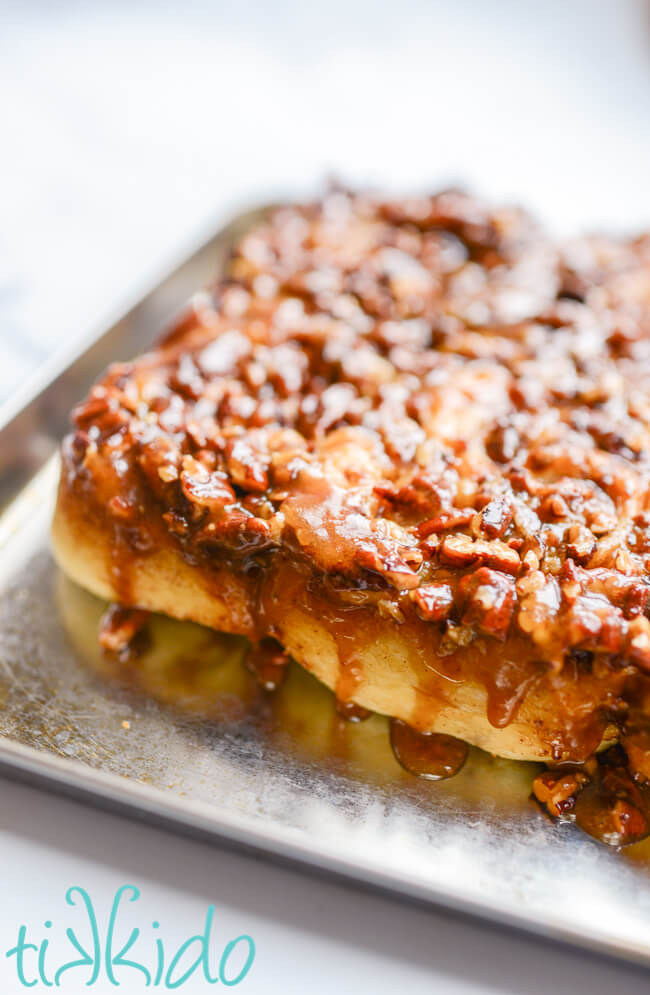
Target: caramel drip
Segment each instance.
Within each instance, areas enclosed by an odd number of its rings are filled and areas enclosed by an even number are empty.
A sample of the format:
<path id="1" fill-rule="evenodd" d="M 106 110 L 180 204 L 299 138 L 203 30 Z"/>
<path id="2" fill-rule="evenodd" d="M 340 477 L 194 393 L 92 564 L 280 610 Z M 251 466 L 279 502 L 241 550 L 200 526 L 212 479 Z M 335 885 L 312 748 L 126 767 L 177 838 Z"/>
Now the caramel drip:
<path id="1" fill-rule="evenodd" d="M 414 703 L 410 718 L 410 725 L 417 730 L 427 731 L 434 725 L 438 716 L 445 706 L 445 698 L 437 680 L 427 682 L 427 689 L 421 686 L 414 687 Z"/>
<path id="2" fill-rule="evenodd" d="M 147 624 L 150 616 L 149 612 L 122 606 L 114 603 L 110 605 L 100 620 L 99 633 L 99 642 L 102 649 L 106 652 L 118 656 L 123 663 L 137 656 L 149 647 Z"/>
<path id="3" fill-rule="evenodd" d="M 603 779 L 589 785 L 578 795 L 575 808 L 575 821 L 581 830 L 593 838 L 610 846 L 630 845 L 644 839 L 649 833 L 647 803 L 638 799 L 638 791 L 612 790 Z"/>
<path id="4" fill-rule="evenodd" d="M 336 698 L 336 708 L 337 714 L 348 722 L 355 724 L 367 720 L 373 713 L 369 710 L 364 708 L 351 701 L 342 701 Z"/>
<path id="5" fill-rule="evenodd" d="M 427 779 L 436 780 L 448 778 L 458 773 L 467 759 L 468 745 L 462 741 L 447 735 L 432 733 L 420 733 L 400 720 L 392 719 L 390 727 L 391 746 L 398 761 L 408 772 Z"/>
<path id="6" fill-rule="evenodd" d="M 117 602 L 123 605 L 129 606 L 134 604 L 133 586 L 132 579 L 133 555 L 119 527 L 114 527 L 113 531 L 114 535 L 113 542 L 110 547 L 108 569 Z"/>
<path id="7" fill-rule="evenodd" d="M 334 634 L 339 660 L 339 672 L 336 685 L 335 693 L 337 700 L 343 703 L 350 702 L 354 695 L 363 683 L 363 668 L 359 654 L 359 646 L 355 636 L 346 632 L 339 631 Z"/>
<path id="8" fill-rule="evenodd" d="M 245 658 L 246 667 L 256 678 L 260 685 L 266 690 L 270 691 L 274 690 L 282 684 L 286 678 L 289 661 L 289 656 L 275 639 L 268 637 L 255 644 L 251 644 Z"/>
<path id="9" fill-rule="evenodd" d="M 487 667 L 480 673 L 487 695 L 487 719 L 495 728 L 503 728 L 513 721 L 525 696 L 540 679 L 539 665 L 518 661 L 513 661 L 505 659 L 492 664 L 491 670 Z"/>

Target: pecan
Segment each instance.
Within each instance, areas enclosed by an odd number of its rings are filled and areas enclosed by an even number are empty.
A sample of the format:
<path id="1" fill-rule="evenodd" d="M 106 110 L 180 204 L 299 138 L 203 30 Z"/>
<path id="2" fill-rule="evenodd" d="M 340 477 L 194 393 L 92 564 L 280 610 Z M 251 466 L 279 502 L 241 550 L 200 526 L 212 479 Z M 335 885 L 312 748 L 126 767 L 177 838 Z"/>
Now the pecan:
<path id="1" fill-rule="evenodd" d="M 404 556 L 379 542 L 374 548 L 362 547 L 357 550 L 355 559 L 359 566 L 385 576 L 390 583 L 398 589 L 408 590 L 416 587 L 419 582 L 417 575 L 413 570 Z"/>
<path id="2" fill-rule="evenodd" d="M 473 624 L 483 633 L 494 637 L 502 641 L 506 639 L 513 612 L 515 597 L 515 584 L 512 577 L 486 567 L 481 567 L 461 579 L 458 589 L 464 605 L 462 621 L 467 624 Z"/>
<path id="3" fill-rule="evenodd" d="M 640 581 L 637 582 L 633 581 L 628 588 L 626 593 L 624 613 L 629 619 L 645 613 L 650 591 L 647 583 Z"/>
<path id="4" fill-rule="evenodd" d="M 635 806 L 625 799 L 617 799 L 612 810 L 612 820 L 619 845 L 642 838 L 648 834 L 648 822 L 646 816 Z"/>
<path id="5" fill-rule="evenodd" d="M 121 522 L 126 524 L 135 522 L 138 516 L 137 507 L 132 500 L 120 495 L 114 495 L 108 503 L 107 508 L 109 512 L 113 517 Z"/>
<path id="6" fill-rule="evenodd" d="M 546 647 L 552 645 L 554 633 L 554 622 L 558 614 L 561 602 L 559 584 L 553 576 L 545 576 L 541 570 L 534 570 L 517 581 L 517 591 L 519 598 L 519 606 L 517 621 L 522 631 L 530 636 L 539 647 Z"/>
<path id="7" fill-rule="evenodd" d="M 498 540 L 493 540 L 489 542 L 479 542 L 481 549 L 481 560 L 487 565 L 496 569 L 515 575 L 519 572 L 521 564 L 520 558 L 516 550 L 512 549 L 506 544 Z"/>
<path id="8" fill-rule="evenodd" d="M 617 654 L 622 648 L 627 626 L 620 610 L 604 599 L 596 595 L 583 594 L 575 598 L 566 614 L 566 641 L 570 646 L 596 647 L 608 653 Z M 650 653 L 650 639 L 648 639 L 648 650 Z"/>
<path id="9" fill-rule="evenodd" d="M 570 526 L 567 532 L 567 555 L 580 564 L 585 564 L 589 559 L 596 546 L 596 541 L 592 532 L 583 525 L 578 524 Z"/>
<path id="10" fill-rule="evenodd" d="M 249 356 L 252 348 L 249 337 L 237 329 L 231 329 L 222 333 L 202 349 L 197 356 L 197 365 L 203 373 L 209 376 L 222 375 L 237 368 L 239 362 Z M 197 366 L 193 375 L 198 375 Z"/>
<path id="11" fill-rule="evenodd" d="M 147 479 L 149 485 L 156 496 L 164 500 L 169 491 L 168 485 L 177 479 L 181 454 L 178 448 L 172 441 L 156 431 L 145 436 L 141 441 L 137 461 Z"/>
<path id="12" fill-rule="evenodd" d="M 581 769 L 551 770 L 544 771 L 533 780 L 533 792 L 538 801 L 546 808 L 550 815 L 556 818 L 567 815 L 574 810 L 577 794 L 589 783 L 590 777 Z"/>
<path id="13" fill-rule="evenodd" d="M 224 546 L 241 553 L 255 552 L 267 548 L 272 544 L 271 529 L 269 523 L 253 516 L 237 508 L 231 508 L 228 513 L 215 519 L 211 519 L 194 533 L 193 537 L 194 541 L 199 547 Z"/>
<path id="14" fill-rule="evenodd" d="M 425 538 L 432 534 L 442 533 L 462 528 L 470 523 L 474 516 L 474 511 L 470 509 L 461 510 L 453 509 L 441 513 L 433 518 L 421 523 L 416 530 L 418 537 Z"/>
<path id="15" fill-rule="evenodd" d="M 425 620 L 437 622 L 447 620 L 453 608 L 454 602 L 452 589 L 447 583 L 423 585 L 410 592 L 409 596 L 414 603 L 419 616 Z"/>
<path id="16" fill-rule="evenodd" d="M 487 437 L 485 442 L 486 450 L 491 459 L 499 463 L 507 463 L 514 459 L 520 444 L 520 440 L 517 432 L 512 426 L 502 425 L 499 424 L 493 428 Z"/>
<path id="17" fill-rule="evenodd" d="M 219 472 L 210 472 L 205 467 L 190 456 L 185 456 L 182 463 L 183 469 L 180 478 L 183 492 L 188 501 L 202 511 L 221 512 L 225 506 L 236 501 L 234 492 L 228 483 L 226 475 Z"/>
<path id="18" fill-rule="evenodd" d="M 521 564 L 518 552 L 499 540 L 474 540 L 470 537 L 457 534 L 445 538 L 440 547 L 440 560 L 453 566 L 462 567 L 478 562 L 484 563 L 488 566 L 513 574 L 518 574 Z"/>
<path id="19" fill-rule="evenodd" d="M 480 530 L 490 539 L 501 538 L 506 531 L 512 520 L 512 510 L 508 504 L 502 499 L 497 498 L 490 501 L 483 509 L 479 516 L 480 522 Z"/>
<path id="20" fill-rule="evenodd" d="M 638 616 L 629 621 L 627 651 L 631 660 L 644 670 L 650 672 L 650 622 L 645 616 Z"/>
<path id="21" fill-rule="evenodd" d="M 170 387 L 176 392 L 183 397 L 196 400 L 200 397 L 203 387 L 203 380 L 192 358 L 189 354 L 185 353 L 181 357 L 176 368 L 170 373 L 169 383 Z"/>
<path id="22" fill-rule="evenodd" d="M 245 490 L 260 493 L 264 492 L 268 486 L 268 477 L 267 473 L 268 457 L 264 456 L 258 451 L 244 438 L 237 437 L 227 441 L 226 449 L 226 457 L 228 469 L 233 482 Z"/>
<path id="23" fill-rule="evenodd" d="M 393 484 L 382 483 L 375 486 L 375 492 L 394 504 L 408 506 L 423 514 L 439 514 L 444 509 L 448 509 L 452 501 L 455 490 L 455 474 L 448 472 L 438 478 L 426 472 L 422 472 L 413 477 L 409 482 L 398 487 Z"/>
<path id="24" fill-rule="evenodd" d="M 470 537 L 457 534 L 446 537 L 443 541 L 440 548 L 440 558 L 442 562 L 458 567 L 464 567 L 476 562 L 480 559 L 481 554 L 479 544 Z"/>
<path id="25" fill-rule="evenodd" d="M 79 429 L 87 431 L 91 428 L 95 434 L 94 438 L 106 439 L 123 430 L 128 424 L 127 412 L 122 411 L 117 397 L 108 393 L 102 387 L 95 387 L 87 401 L 77 406 L 72 413 L 72 418 Z"/>
<path id="26" fill-rule="evenodd" d="M 75 407 L 72 412 L 72 419 L 77 426 L 82 429 L 87 428 L 97 420 L 101 418 L 110 411 L 115 408 L 115 399 L 110 397 L 104 388 L 100 387 L 95 387 L 89 396 L 88 399 Z"/>

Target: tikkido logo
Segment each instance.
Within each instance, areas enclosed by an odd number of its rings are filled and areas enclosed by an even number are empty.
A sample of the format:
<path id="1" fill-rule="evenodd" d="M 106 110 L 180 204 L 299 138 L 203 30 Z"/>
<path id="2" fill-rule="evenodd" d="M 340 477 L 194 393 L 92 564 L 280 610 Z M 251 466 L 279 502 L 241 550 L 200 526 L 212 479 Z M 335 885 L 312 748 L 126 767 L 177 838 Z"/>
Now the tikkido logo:
<path id="1" fill-rule="evenodd" d="M 43 922 L 44 935 L 38 936 L 25 925 L 19 926 L 16 943 L 4 954 L 14 966 L 18 982 L 25 988 L 60 987 L 76 992 L 107 982 L 117 987 L 122 985 L 130 992 L 135 986 L 178 989 L 191 979 L 195 982 L 233 987 L 247 978 L 255 958 L 255 943 L 251 936 L 243 934 L 229 940 L 222 946 L 212 939 L 215 906 L 208 906 L 203 930 L 187 938 L 174 950 L 169 950 L 161 933 L 160 921 L 154 920 L 143 929 L 120 923 L 125 902 L 134 903 L 141 897 L 137 887 L 126 883 L 115 892 L 105 930 L 101 932 L 92 898 L 84 888 L 75 886 L 68 888 L 65 898 L 67 905 L 75 909 L 75 927 L 65 925 L 57 929 L 50 918 Z"/>

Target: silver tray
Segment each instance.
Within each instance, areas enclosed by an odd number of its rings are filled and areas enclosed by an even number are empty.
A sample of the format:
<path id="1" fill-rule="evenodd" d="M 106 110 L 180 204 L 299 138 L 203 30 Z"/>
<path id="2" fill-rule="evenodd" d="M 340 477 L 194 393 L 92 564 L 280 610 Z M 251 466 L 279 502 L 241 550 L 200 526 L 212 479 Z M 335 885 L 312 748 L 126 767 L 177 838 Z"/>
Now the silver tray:
<path id="1" fill-rule="evenodd" d="M 474 750 L 458 777 L 437 783 L 414 779 L 397 766 L 389 747 L 386 720 L 378 715 L 356 726 L 337 717 L 330 694 L 296 665 L 276 693 L 262 691 L 242 665 L 243 641 L 160 617 L 153 621 L 152 646 L 134 667 L 116 666 L 100 656 L 95 639 L 103 604 L 67 581 L 56 569 L 49 553 L 48 532 L 58 470 L 55 452 L 71 407 L 109 360 L 129 357 L 147 345 L 190 293 L 213 277 L 234 236 L 260 217 L 253 211 L 220 233 L 74 360 L 48 372 L 0 430 L 0 628 L 0 771 L 162 824 L 245 845 L 423 900 L 650 965 L 650 840 L 617 854 L 588 838 L 572 826 L 553 826 L 529 799 L 533 766 L 504 761 Z"/>

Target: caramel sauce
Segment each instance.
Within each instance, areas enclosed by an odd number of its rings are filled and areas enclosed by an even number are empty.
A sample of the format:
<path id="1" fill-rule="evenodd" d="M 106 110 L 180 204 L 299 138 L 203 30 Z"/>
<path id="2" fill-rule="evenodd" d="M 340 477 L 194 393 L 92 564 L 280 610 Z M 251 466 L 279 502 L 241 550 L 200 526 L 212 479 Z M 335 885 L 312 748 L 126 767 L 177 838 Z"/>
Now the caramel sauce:
<path id="1" fill-rule="evenodd" d="M 515 661 L 505 658 L 482 668 L 480 676 L 487 692 L 487 716 L 490 723 L 497 728 L 503 728 L 513 721 L 525 696 L 540 679 L 540 667 L 529 660 Z"/>
<path id="2" fill-rule="evenodd" d="M 348 624 L 334 630 L 334 636 L 339 658 L 339 672 L 335 692 L 336 699 L 342 703 L 349 702 L 363 682 L 363 668 L 359 653 L 361 641 L 357 633 L 351 631 Z"/>
<path id="3" fill-rule="evenodd" d="M 275 691 L 286 678 L 289 661 L 289 656 L 275 639 L 268 637 L 255 644 L 251 644 L 245 658 L 245 664 L 248 670 L 252 673 L 263 688 L 268 691 Z"/>
<path id="4" fill-rule="evenodd" d="M 118 657 L 121 661 L 126 662 L 136 658 L 148 649 L 150 642 L 147 626 L 150 616 L 149 612 L 124 606 L 114 603 L 109 606 L 101 618 L 99 628 L 99 643 L 104 652 L 113 654 Z"/>
<path id="5" fill-rule="evenodd" d="M 292 747 L 316 752 L 322 763 L 329 758 L 357 765 L 363 756 L 363 769 L 381 785 L 395 780 L 382 745 L 389 739 L 395 757 L 404 770 L 431 779 L 452 776 L 460 767 L 467 747 L 451 737 L 421 733 L 394 719 L 387 737 L 385 719 L 367 714 L 352 702 L 338 703 L 334 714 L 331 695 L 299 667 L 293 670 L 293 680 L 278 682 L 269 700 L 257 675 L 251 680 L 241 640 L 155 615 L 139 632 L 151 630 L 151 638 L 137 658 L 99 651 L 94 637 L 101 607 L 94 599 L 68 584 L 61 598 L 68 628 L 87 660 L 95 665 L 101 674 L 191 714 L 215 721 L 238 719 L 265 707 L 262 702 L 272 702 L 272 729 L 280 728 Z M 535 793 L 546 810 L 561 821 L 570 821 L 597 840 L 611 846 L 631 845 L 646 837 L 650 799 L 646 779 L 636 770 L 640 760 L 647 761 L 650 744 L 650 731 L 641 716 L 634 716 L 621 734 L 630 758 L 617 746 L 582 764 L 567 764 L 549 769 L 535 779 Z M 108 613 L 113 626 L 137 619 L 140 613 L 113 606 Z M 262 655 L 272 659 L 279 646 L 269 639 Z M 522 795 L 526 793 L 524 782 L 529 766 L 513 764 L 512 771 L 521 769 Z M 364 731 L 340 719 L 364 719 Z M 479 764 L 483 754 L 476 752 Z M 76 607 L 74 618 L 69 614 Z"/>
<path id="6" fill-rule="evenodd" d="M 600 842 L 616 847 L 633 844 L 646 838 L 650 832 L 647 800 L 638 798 L 638 791 L 630 792 L 622 788 L 612 789 L 602 778 L 596 783 L 592 783 L 582 790 L 576 799 L 575 810 L 575 822 L 583 832 Z"/>
<path id="7" fill-rule="evenodd" d="M 634 716 L 626 722 L 621 742 L 628 758 L 628 764 L 631 771 L 634 775 L 644 779 L 650 781 L 650 726 L 646 718 Z"/>
<path id="8" fill-rule="evenodd" d="M 370 710 L 366 709 L 352 701 L 342 701 L 336 697 L 335 704 L 337 714 L 348 722 L 353 723 L 358 723 L 367 720 L 373 714 Z"/>
<path id="9" fill-rule="evenodd" d="M 427 779 L 438 780 L 451 777 L 458 773 L 464 764 L 468 753 L 467 743 L 450 736 L 433 733 L 420 733 L 400 720 L 392 719 L 390 725 L 390 741 L 396 759 L 408 772 Z"/>

